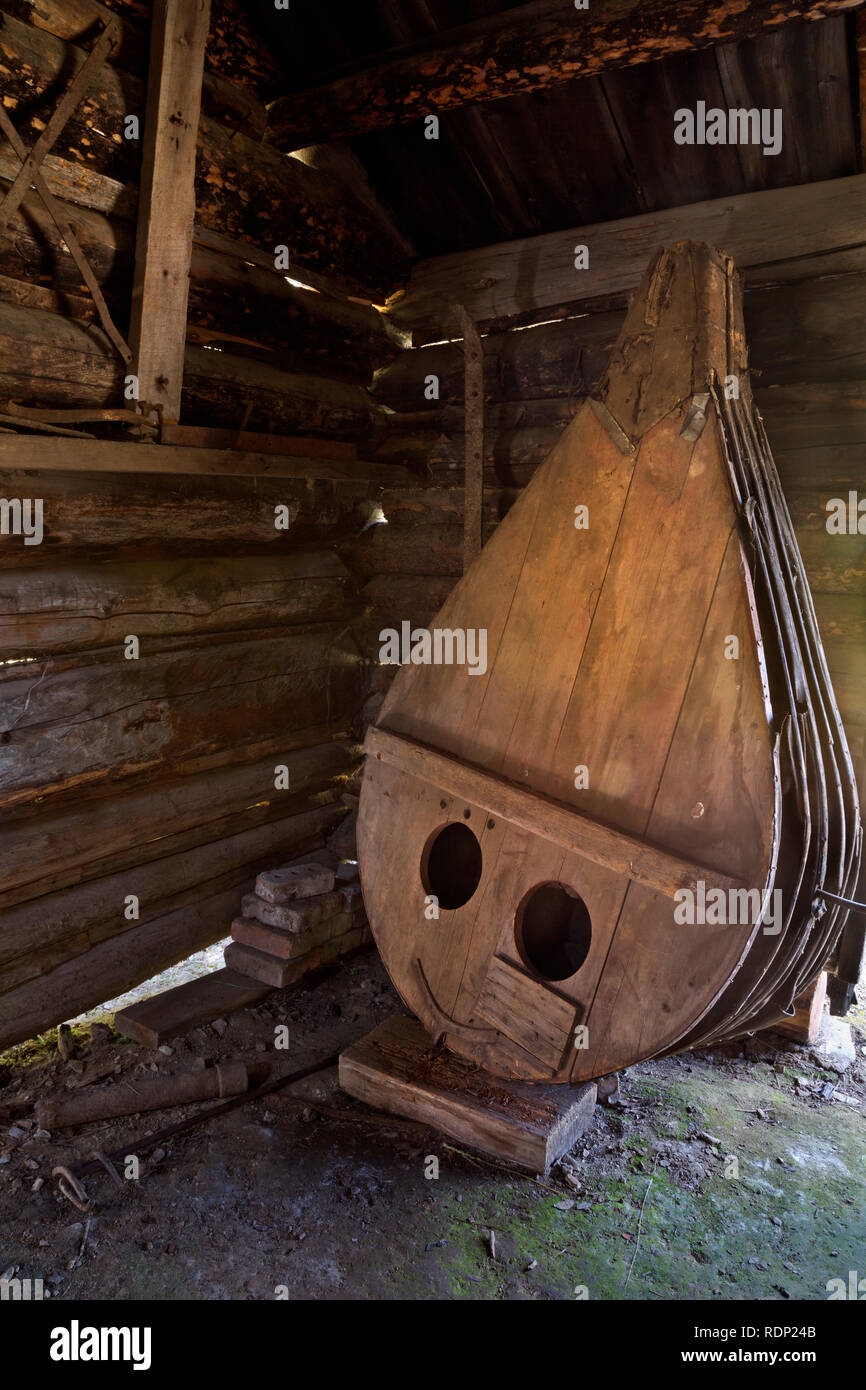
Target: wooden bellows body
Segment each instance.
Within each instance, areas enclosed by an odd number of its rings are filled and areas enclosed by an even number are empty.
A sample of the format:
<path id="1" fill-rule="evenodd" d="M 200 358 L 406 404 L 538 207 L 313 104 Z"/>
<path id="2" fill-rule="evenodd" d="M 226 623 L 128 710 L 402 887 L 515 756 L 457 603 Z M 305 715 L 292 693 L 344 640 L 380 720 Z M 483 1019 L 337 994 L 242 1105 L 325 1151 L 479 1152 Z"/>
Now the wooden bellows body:
<path id="1" fill-rule="evenodd" d="M 401 996 L 430 1032 L 497 1075 L 576 1082 L 779 1014 L 822 967 L 842 925 L 845 908 L 817 906 L 820 887 L 844 894 L 855 880 L 860 843 L 856 793 L 793 534 L 749 392 L 738 283 L 731 261 L 706 246 L 686 243 L 658 255 L 635 298 L 606 375 L 447 601 L 393 684 L 369 740 L 359 822 L 359 856 L 367 911 L 382 957 Z"/>

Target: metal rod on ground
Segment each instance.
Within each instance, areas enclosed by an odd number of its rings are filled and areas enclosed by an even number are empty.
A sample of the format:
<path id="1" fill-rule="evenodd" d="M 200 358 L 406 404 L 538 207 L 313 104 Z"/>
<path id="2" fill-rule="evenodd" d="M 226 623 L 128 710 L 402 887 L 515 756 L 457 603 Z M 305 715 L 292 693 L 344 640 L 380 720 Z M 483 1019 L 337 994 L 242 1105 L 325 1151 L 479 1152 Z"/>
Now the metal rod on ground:
<path id="1" fill-rule="evenodd" d="M 135 1142 L 129 1143 L 106 1155 L 102 1155 L 69 1168 L 58 1165 L 52 1171 L 52 1175 L 58 1178 L 58 1186 L 63 1195 L 70 1196 L 69 1187 L 85 1202 L 74 1201 L 83 1211 L 93 1206 L 81 1187 L 81 1178 L 105 1169 L 105 1162 L 123 1162 L 128 1155 L 146 1152 L 161 1143 L 181 1136 L 199 1125 L 204 1124 L 245 1104 L 272 1094 L 283 1088 L 336 1065 L 340 1054 L 335 1052 L 325 1059 L 300 1070 L 277 1078 L 174 1125 L 166 1127 Z"/>

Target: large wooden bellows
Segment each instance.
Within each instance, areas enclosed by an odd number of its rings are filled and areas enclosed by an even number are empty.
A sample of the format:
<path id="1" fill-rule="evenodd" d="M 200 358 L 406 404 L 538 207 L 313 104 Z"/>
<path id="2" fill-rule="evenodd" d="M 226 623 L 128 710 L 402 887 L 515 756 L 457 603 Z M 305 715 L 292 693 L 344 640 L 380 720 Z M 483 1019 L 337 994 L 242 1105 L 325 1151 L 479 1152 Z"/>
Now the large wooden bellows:
<path id="1" fill-rule="evenodd" d="M 776 1020 L 819 973 L 835 950 L 859 872 L 861 832 L 853 772 L 786 503 L 749 386 L 738 277 L 729 258 L 703 245 L 684 243 L 657 255 L 633 302 L 606 375 L 432 623 L 429 640 L 411 634 L 411 662 L 397 673 L 376 727 L 369 731 L 359 825 L 359 855 L 367 910 L 384 962 L 403 999 L 435 1037 L 499 1076 L 561 1081 L 589 1079 L 660 1053 L 742 1034 Z"/>

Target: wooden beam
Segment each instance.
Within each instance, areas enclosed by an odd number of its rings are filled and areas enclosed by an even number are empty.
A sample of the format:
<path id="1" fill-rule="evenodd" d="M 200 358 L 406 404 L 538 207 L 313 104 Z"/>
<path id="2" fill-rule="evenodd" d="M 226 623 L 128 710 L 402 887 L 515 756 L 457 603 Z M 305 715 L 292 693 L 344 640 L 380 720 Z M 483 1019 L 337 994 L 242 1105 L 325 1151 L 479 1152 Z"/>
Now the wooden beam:
<path id="1" fill-rule="evenodd" d="M 720 0 L 709 9 L 704 0 L 612 0 L 578 9 L 573 0 L 540 0 L 434 35 L 333 75 L 332 81 L 277 99 L 269 109 L 270 139 L 291 151 L 320 141 L 342 139 L 393 124 L 402 124 L 474 102 L 488 101 L 544 89 L 569 80 L 748 38 L 793 20 L 817 20 L 856 8 L 863 0 Z"/>
<path id="2" fill-rule="evenodd" d="M 722 198 L 428 259 L 414 268 L 407 288 L 389 304 L 389 315 L 400 329 L 412 332 L 416 343 L 443 337 L 444 304 L 460 303 L 483 330 L 499 319 L 570 303 L 606 299 L 622 302 L 638 284 L 647 263 L 661 247 L 682 240 L 705 241 L 730 253 L 750 287 L 863 268 L 866 257 L 866 174 Z M 589 247 L 589 267 L 576 271 L 574 247 L 579 244 Z"/>
<path id="3" fill-rule="evenodd" d="M 465 434 L 464 517 L 464 573 L 482 549 L 484 403 L 484 375 L 483 348 L 477 328 L 461 304 L 458 308 L 463 335 Z"/>
<path id="4" fill-rule="evenodd" d="M 671 897 L 702 879 L 709 888 L 734 889 L 744 887 L 740 879 L 697 864 L 588 817 L 552 799 L 383 728 L 370 727 L 363 747 L 367 755 L 381 760 L 449 794 L 456 795 L 523 830 L 535 834 Z"/>
<path id="5" fill-rule="evenodd" d="M 135 442 L 101 441 L 60 437 L 29 437 L 25 440 L 15 435 L 0 438 L 0 469 L 18 469 L 25 465 L 28 470 L 90 473 L 104 471 L 113 473 L 228 476 L 338 479 L 384 483 L 411 482 L 410 471 L 397 465 L 369 463 L 351 458 L 309 458 L 273 453 L 248 452 L 232 448 L 201 448 L 182 445 L 145 445 Z"/>
<path id="6" fill-rule="evenodd" d="M 205 48 L 210 16 L 210 0 L 156 0 L 153 15 L 133 291 L 131 334 L 140 401 L 160 410 L 162 420 L 177 422 L 180 413 L 195 202 L 195 167 Z"/>
<path id="7" fill-rule="evenodd" d="M 861 170 L 866 169 L 866 6 L 858 10 L 856 17 L 855 40 L 857 59 L 857 70 L 859 101 L 859 166 Z"/>

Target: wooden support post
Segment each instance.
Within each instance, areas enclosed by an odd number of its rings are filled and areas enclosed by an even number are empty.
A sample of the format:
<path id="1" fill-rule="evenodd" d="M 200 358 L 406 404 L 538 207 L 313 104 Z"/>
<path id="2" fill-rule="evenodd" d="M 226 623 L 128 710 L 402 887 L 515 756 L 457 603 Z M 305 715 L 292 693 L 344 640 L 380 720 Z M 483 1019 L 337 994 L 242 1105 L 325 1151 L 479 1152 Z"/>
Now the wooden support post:
<path id="1" fill-rule="evenodd" d="M 861 171 L 866 170 L 866 6 L 857 11 L 855 18 L 855 40 L 857 59 L 857 69 L 859 93 L 859 166 Z"/>
<path id="2" fill-rule="evenodd" d="M 478 329 L 461 304 L 457 306 L 464 341 L 465 423 L 464 542 L 463 570 L 467 570 L 482 548 L 483 462 L 484 407 L 483 392 L 483 350 Z"/>
<path id="3" fill-rule="evenodd" d="M 785 1016 L 770 1026 L 768 1031 L 783 1035 L 805 1045 L 812 1045 L 816 1042 L 820 1029 L 827 992 L 828 975 L 825 971 L 820 974 L 815 982 L 794 1001 L 795 1013 L 791 1016 Z"/>
<path id="4" fill-rule="evenodd" d="M 140 400 L 161 413 L 162 419 L 173 424 L 179 420 L 184 359 L 189 278 L 195 205 L 194 178 L 205 47 L 209 22 L 210 0 L 158 0 L 154 3 L 132 305 L 131 336 Z"/>

